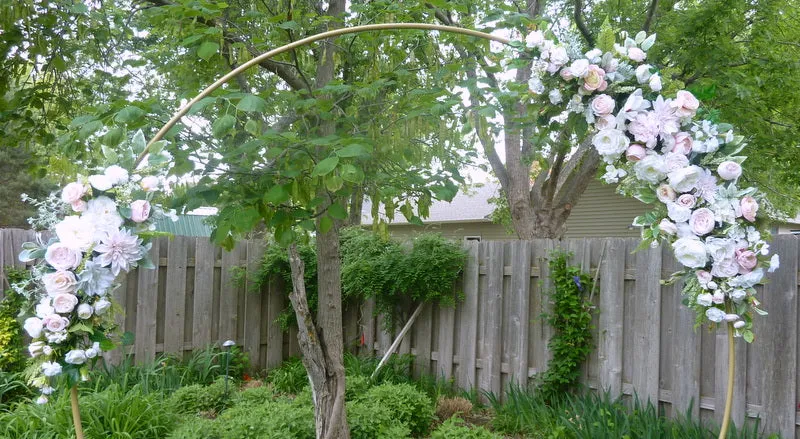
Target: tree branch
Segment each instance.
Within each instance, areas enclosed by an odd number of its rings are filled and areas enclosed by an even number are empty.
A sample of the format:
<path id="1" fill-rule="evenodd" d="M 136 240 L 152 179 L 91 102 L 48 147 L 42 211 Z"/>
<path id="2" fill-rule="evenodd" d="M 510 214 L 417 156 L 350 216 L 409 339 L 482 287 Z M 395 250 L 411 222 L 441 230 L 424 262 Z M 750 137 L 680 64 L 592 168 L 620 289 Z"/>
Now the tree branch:
<path id="1" fill-rule="evenodd" d="M 581 34 L 586 41 L 589 46 L 594 47 L 594 39 L 584 20 L 582 15 L 583 3 L 581 0 L 575 0 L 574 7 L 574 14 L 573 14 L 575 22 Z"/>
<path id="2" fill-rule="evenodd" d="M 649 33 L 658 5 L 658 0 L 651 0 L 648 10 L 645 22 L 642 30 L 647 33 Z"/>

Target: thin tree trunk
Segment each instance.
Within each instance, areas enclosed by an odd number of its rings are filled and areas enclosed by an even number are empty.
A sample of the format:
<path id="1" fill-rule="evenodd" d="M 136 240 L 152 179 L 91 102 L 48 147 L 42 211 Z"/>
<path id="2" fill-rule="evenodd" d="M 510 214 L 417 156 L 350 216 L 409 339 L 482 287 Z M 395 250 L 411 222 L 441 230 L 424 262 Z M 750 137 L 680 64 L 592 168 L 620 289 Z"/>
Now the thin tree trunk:
<path id="1" fill-rule="evenodd" d="M 303 362 L 310 380 L 314 404 L 316 439 L 350 439 L 349 430 L 346 420 L 344 393 L 345 389 L 345 382 L 343 362 L 343 346 L 341 340 L 341 299 L 337 306 L 330 307 L 330 300 L 323 300 L 323 297 L 331 298 L 338 292 L 341 297 L 338 281 L 331 296 L 330 282 L 323 283 L 321 275 L 319 283 L 319 330 L 314 323 L 308 306 L 304 278 L 304 265 L 294 243 L 288 251 L 292 275 L 293 290 L 289 297 L 298 320 L 298 340 Z M 329 337 L 326 341 L 324 334 L 333 331 L 338 321 L 338 336 Z M 338 271 L 338 234 L 329 232 L 337 241 L 336 273 Z M 317 246 L 330 249 L 323 238 L 323 244 Z M 327 308 L 331 312 L 322 312 Z M 318 250 L 320 255 L 324 252 Z"/>

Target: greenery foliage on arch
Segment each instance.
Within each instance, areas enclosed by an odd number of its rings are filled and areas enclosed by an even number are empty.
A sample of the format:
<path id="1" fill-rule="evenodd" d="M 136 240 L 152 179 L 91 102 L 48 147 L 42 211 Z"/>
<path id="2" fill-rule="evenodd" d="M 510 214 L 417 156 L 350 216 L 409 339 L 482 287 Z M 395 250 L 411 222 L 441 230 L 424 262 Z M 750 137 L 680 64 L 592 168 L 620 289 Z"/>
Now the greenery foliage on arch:
<path id="1" fill-rule="evenodd" d="M 654 44 L 655 35 L 624 36 L 618 45 L 609 29 L 598 37 L 598 47 L 584 54 L 554 40 L 552 35 L 538 30 L 529 34 L 524 42 L 511 43 L 512 50 L 524 51 L 533 67 L 528 89 L 519 91 L 518 98 L 532 106 L 526 114 L 535 114 L 541 127 L 533 142 L 571 141 L 575 148 L 593 148 L 607 164 L 603 178 L 608 182 L 619 182 L 622 191 L 655 206 L 654 211 L 635 220 L 643 229 L 643 243 L 669 242 L 684 267 L 686 304 L 698 312 L 698 321 L 731 322 L 745 340 L 752 341 L 752 313 L 760 313 L 754 287 L 768 270 L 778 268 L 777 254 L 770 259 L 762 197 L 755 188 L 740 187 L 743 139 L 700 107 L 698 100 L 688 91 L 676 90 L 673 98 L 664 97 L 670 85 L 646 60 L 648 49 Z M 117 163 L 82 177 L 64 187 L 60 196 L 42 202 L 38 227 L 56 232 L 50 242 L 27 243 L 20 260 L 37 261 L 30 281 L 15 286 L 28 300 L 29 315 L 23 327 L 32 338 L 34 384 L 42 391 L 41 403 L 52 390 L 51 378 L 64 374 L 73 382 L 81 379 L 88 364 L 113 346 L 110 336 L 115 329 L 110 294 L 116 274 L 136 266 L 147 267 L 148 240 L 153 236 L 153 220 L 170 214 L 155 203 L 158 190 L 165 187 L 165 169 L 171 158 L 162 151 L 163 143 L 152 144 L 146 165 L 136 166 L 135 157 L 145 151 L 144 137 L 139 132 L 122 151 L 108 153 Z M 338 158 L 319 162 L 314 171 L 321 179 L 340 163 Z M 280 235 L 291 239 L 295 231 L 283 230 Z M 346 152 L 358 156 L 362 151 Z"/>

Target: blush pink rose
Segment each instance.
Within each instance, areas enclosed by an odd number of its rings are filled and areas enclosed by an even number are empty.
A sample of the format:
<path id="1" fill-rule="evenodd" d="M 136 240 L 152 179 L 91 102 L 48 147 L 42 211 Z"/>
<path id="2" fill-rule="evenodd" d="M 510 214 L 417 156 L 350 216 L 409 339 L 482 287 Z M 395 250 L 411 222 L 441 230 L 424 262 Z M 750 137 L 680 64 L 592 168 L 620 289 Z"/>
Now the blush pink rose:
<path id="1" fill-rule="evenodd" d="M 711 232 L 715 226 L 715 219 L 714 214 L 709 208 L 701 208 L 692 212 L 689 223 L 693 233 L 699 236 L 705 235 Z"/>
<path id="2" fill-rule="evenodd" d="M 597 91 L 602 92 L 606 90 L 608 86 L 608 82 L 605 80 L 603 80 L 599 87 L 598 86 Z"/>
<path id="3" fill-rule="evenodd" d="M 605 75 L 605 71 L 597 65 L 593 64 L 588 67 L 588 71 L 584 77 L 584 81 L 583 88 L 588 91 L 594 91 L 600 89 L 604 81 Z"/>
<path id="4" fill-rule="evenodd" d="M 752 251 L 745 248 L 741 249 L 737 249 L 735 253 L 736 260 L 740 267 L 741 267 L 740 272 L 743 274 L 748 273 L 754 269 L 758 263 L 756 254 Z"/>
<path id="5" fill-rule="evenodd" d="M 676 203 L 684 207 L 691 208 L 695 206 L 696 200 L 694 196 L 690 194 L 682 194 L 677 198 Z"/>
<path id="6" fill-rule="evenodd" d="M 50 297 L 54 297 L 59 294 L 70 293 L 75 291 L 77 283 L 74 273 L 70 271 L 58 270 L 59 271 L 45 274 L 42 279 L 45 287 L 45 289 Z"/>
<path id="7" fill-rule="evenodd" d="M 66 293 L 56 295 L 53 299 L 53 307 L 56 312 L 61 314 L 68 313 L 72 312 L 75 307 L 78 303 L 78 298 L 72 294 Z"/>
<path id="8" fill-rule="evenodd" d="M 632 47 L 628 49 L 628 57 L 633 61 L 637 62 L 641 62 L 645 60 L 646 56 L 645 52 L 639 48 L 635 47 Z"/>
<path id="9" fill-rule="evenodd" d="M 56 314 L 51 315 L 46 317 L 42 320 L 44 325 L 48 331 L 53 332 L 59 332 L 64 330 L 69 324 L 69 320 L 66 318 Z"/>
<path id="10" fill-rule="evenodd" d="M 574 79 L 574 75 L 573 75 L 571 70 L 569 67 L 565 67 L 560 70 L 559 74 L 560 74 L 561 78 L 567 81 Z"/>
<path id="11" fill-rule="evenodd" d="M 82 253 L 61 243 L 54 243 L 47 248 L 45 255 L 45 261 L 57 270 L 71 270 L 77 268 L 82 259 Z"/>
<path id="12" fill-rule="evenodd" d="M 664 233 L 670 235 L 676 235 L 677 233 L 677 226 L 672 222 L 665 218 L 660 221 L 659 225 L 659 229 Z"/>
<path id="13" fill-rule="evenodd" d="M 666 204 L 674 201 L 676 197 L 676 193 L 674 189 L 670 186 L 666 184 L 661 184 L 656 190 L 657 197 L 661 202 Z"/>
<path id="14" fill-rule="evenodd" d="M 130 206 L 131 210 L 131 219 L 135 222 L 140 223 L 145 221 L 149 218 L 151 207 L 148 201 L 144 200 L 137 200 L 132 202 Z"/>
<path id="15" fill-rule="evenodd" d="M 667 172 L 672 172 L 686 167 L 690 164 L 688 159 L 685 155 L 677 153 L 672 152 L 665 154 L 664 159 Z"/>
<path id="16" fill-rule="evenodd" d="M 672 150 L 672 152 L 688 155 L 691 153 L 693 145 L 693 138 L 689 133 L 685 132 L 679 132 L 674 135 L 674 144 Z"/>
<path id="17" fill-rule="evenodd" d="M 677 92 L 676 98 L 672 101 L 672 105 L 676 110 L 676 115 L 680 117 L 694 117 L 699 106 L 699 102 L 695 96 L 690 92 L 685 90 L 681 90 Z"/>
<path id="18" fill-rule="evenodd" d="M 591 108 L 596 116 L 604 116 L 608 115 L 612 113 L 615 107 L 615 103 L 614 99 L 610 96 L 605 94 L 601 94 L 594 98 L 591 103 Z"/>
<path id="19" fill-rule="evenodd" d="M 756 217 L 756 213 L 759 207 L 757 202 L 752 196 L 746 196 L 741 199 L 740 204 L 741 212 L 743 217 L 749 221 L 754 222 Z"/>
<path id="20" fill-rule="evenodd" d="M 74 203 L 82 198 L 86 194 L 89 189 L 87 185 L 75 182 L 66 185 L 62 190 L 61 199 L 66 203 L 70 204 Z"/>
<path id="21" fill-rule="evenodd" d="M 641 145 L 637 144 L 631 144 L 626 151 L 626 157 L 628 161 L 635 162 L 642 160 L 646 156 L 646 152 L 645 148 Z"/>
<path id="22" fill-rule="evenodd" d="M 736 162 L 732 161 L 724 161 L 718 166 L 717 171 L 720 177 L 724 180 L 734 180 L 741 176 L 742 172 L 742 168 L 740 164 Z"/>
<path id="23" fill-rule="evenodd" d="M 698 280 L 698 281 L 701 285 L 705 285 L 709 283 L 712 279 L 712 276 L 708 271 L 704 270 L 699 270 L 696 272 L 696 276 Z"/>
<path id="24" fill-rule="evenodd" d="M 82 212 L 86 211 L 88 207 L 88 203 L 83 200 L 79 200 L 70 204 L 74 212 Z"/>

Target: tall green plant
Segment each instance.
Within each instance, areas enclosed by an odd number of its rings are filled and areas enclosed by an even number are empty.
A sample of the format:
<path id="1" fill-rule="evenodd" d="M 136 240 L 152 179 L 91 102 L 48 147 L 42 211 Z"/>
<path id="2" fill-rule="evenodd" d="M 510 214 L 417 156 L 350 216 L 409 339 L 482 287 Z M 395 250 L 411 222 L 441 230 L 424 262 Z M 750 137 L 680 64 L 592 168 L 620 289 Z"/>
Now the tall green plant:
<path id="1" fill-rule="evenodd" d="M 24 368 L 25 358 L 23 354 L 22 330 L 17 318 L 20 312 L 24 299 L 20 294 L 12 290 L 5 290 L 5 297 L 0 303 L 0 371 L 9 372 L 20 372 Z M 20 281 L 28 276 L 28 271 L 16 269 L 7 266 L 5 272 L 10 283 L 12 284 Z"/>
<path id="2" fill-rule="evenodd" d="M 548 369 L 543 376 L 539 391 L 547 398 L 572 390 L 576 384 L 579 376 L 581 363 L 585 360 L 592 348 L 591 320 L 592 316 L 592 304 L 587 297 L 592 288 L 592 280 L 586 273 L 582 273 L 579 267 L 569 265 L 569 258 L 573 255 L 560 251 L 556 251 L 550 254 L 549 265 L 555 290 L 548 292 L 554 306 L 552 312 L 545 317 L 554 330 L 554 334 L 548 345 L 554 357 L 548 362 Z"/>

